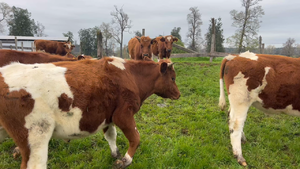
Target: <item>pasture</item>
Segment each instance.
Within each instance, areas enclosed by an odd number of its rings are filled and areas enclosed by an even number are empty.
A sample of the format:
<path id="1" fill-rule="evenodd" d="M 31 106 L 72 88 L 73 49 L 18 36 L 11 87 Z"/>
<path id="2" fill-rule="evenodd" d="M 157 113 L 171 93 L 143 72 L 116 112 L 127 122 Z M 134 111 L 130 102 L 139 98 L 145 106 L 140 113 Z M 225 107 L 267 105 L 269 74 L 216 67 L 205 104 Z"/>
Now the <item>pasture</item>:
<path id="1" fill-rule="evenodd" d="M 176 82 L 181 92 L 181 99 L 172 101 L 168 99 L 164 99 L 154 95 L 146 100 L 140 110 L 135 116 L 137 127 L 140 133 L 141 139 L 141 143 L 133 159 L 130 169 L 188 169 L 211 168 L 244 168 L 239 165 L 233 156 L 230 142 L 226 111 L 221 111 L 218 107 L 219 89 L 219 73 L 221 58 L 214 59 L 213 63 L 209 63 L 209 58 L 173 58 L 172 61 L 176 62 L 175 69 L 177 76 Z M 243 154 L 248 164 L 248 168 L 300 168 L 300 118 L 285 115 L 269 116 L 253 108 L 250 108 L 244 130 L 247 139 L 246 143 L 242 145 L 243 149 Z M 97 134 L 83 139 L 73 140 L 69 143 L 59 140 L 52 139 L 49 144 L 48 168 L 55 169 L 89 169 L 110 168 L 115 160 L 111 157 L 109 146 L 102 133 Z M 12 151 L 15 145 L 11 138 L 0 144 L 0 169 L 19 168 L 21 162 L 21 158 L 13 159 L 12 155 Z M 123 133 L 117 128 L 117 145 L 123 156 L 127 152 L 128 142 Z"/>

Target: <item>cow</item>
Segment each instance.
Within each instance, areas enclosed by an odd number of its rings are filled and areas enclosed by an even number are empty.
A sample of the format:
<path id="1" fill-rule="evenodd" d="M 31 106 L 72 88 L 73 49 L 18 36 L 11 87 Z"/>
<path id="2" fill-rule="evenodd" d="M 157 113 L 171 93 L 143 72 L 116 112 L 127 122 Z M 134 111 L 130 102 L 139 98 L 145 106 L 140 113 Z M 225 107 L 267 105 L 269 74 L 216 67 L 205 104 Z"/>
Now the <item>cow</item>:
<path id="1" fill-rule="evenodd" d="M 171 35 L 167 35 L 169 36 L 164 36 L 156 37 L 156 42 L 152 44 L 152 51 L 155 56 L 158 56 L 159 59 L 167 58 L 168 59 L 170 58 L 172 50 L 172 46 L 173 42 L 177 42 L 178 40 L 178 38 Z"/>
<path id="2" fill-rule="evenodd" d="M 78 60 L 87 59 L 96 59 L 98 58 L 94 58 L 91 56 L 82 54 L 78 56 L 77 57 Z"/>
<path id="3" fill-rule="evenodd" d="M 111 150 L 111 155 L 115 158 L 121 157 L 116 144 L 116 130 L 115 125 L 120 128 L 125 135 L 129 142 L 129 147 L 124 157 L 120 160 L 116 160 L 114 166 L 118 168 L 125 168 L 131 164 L 132 160 L 140 141 L 139 133 L 135 123 L 134 116 L 139 110 L 143 102 L 150 96 L 154 94 L 164 98 L 175 99 L 179 99 L 180 93 L 175 81 L 176 76 L 173 64 L 170 60 L 162 60 L 158 63 L 150 61 L 125 60 L 115 57 L 106 57 L 99 60 L 94 60 L 86 59 L 75 62 L 59 62 L 43 64 L 30 64 L 12 63 L 0 68 L 0 123 L 4 130 L 0 132 L 0 141 L 9 135 L 14 141 L 20 149 L 22 158 L 21 169 L 30 168 L 47 169 L 48 143 L 51 137 L 65 139 L 74 139 L 86 137 L 103 129 L 105 139 L 107 140 Z"/>
<path id="4" fill-rule="evenodd" d="M 47 53 L 39 52 L 26 52 L 11 50 L 0 49 L 0 67 L 1 67 L 8 64 L 12 62 L 17 62 L 26 64 L 39 63 L 60 62 L 58 61 L 75 61 L 78 59 L 74 58 L 75 59 L 65 57 L 58 55 L 52 55 Z M 85 58 L 78 58 L 79 60 Z"/>
<path id="5" fill-rule="evenodd" d="M 72 42 L 60 42 L 48 40 L 35 40 L 34 42 L 36 49 L 36 51 L 40 51 L 38 50 L 45 51 L 47 53 L 60 55 L 62 56 L 66 56 L 72 58 L 74 58 L 74 56 L 70 54 L 72 50 L 75 46 L 70 43 Z"/>
<path id="6" fill-rule="evenodd" d="M 277 114 L 284 113 L 289 115 L 300 116 L 300 82 L 296 81 L 300 78 L 300 60 L 298 59 L 283 56 L 260 54 L 256 54 L 249 52 L 245 52 L 238 55 L 229 55 L 224 58 L 221 65 L 220 78 L 220 92 L 219 105 L 223 110 L 226 104 L 223 83 L 223 77 L 227 89 L 230 106 L 229 111 L 229 125 L 230 137 L 233 153 L 240 165 L 246 166 L 247 164 L 242 154 L 241 142 L 246 140 L 243 130 L 245 120 L 246 120 L 248 110 L 251 105 L 268 114 Z"/>
<path id="7" fill-rule="evenodd" d="M 152 57 L 151 44 L 156 42 L 156 40 L 155 39 L 151 39 L 148 35 L 147 37 L 145 36 L 139 37 L 137 36 L 129 40 L 128 45 L 129 55 L 131 59 L 138 60 L 145 60 L 152 59 Z"/>

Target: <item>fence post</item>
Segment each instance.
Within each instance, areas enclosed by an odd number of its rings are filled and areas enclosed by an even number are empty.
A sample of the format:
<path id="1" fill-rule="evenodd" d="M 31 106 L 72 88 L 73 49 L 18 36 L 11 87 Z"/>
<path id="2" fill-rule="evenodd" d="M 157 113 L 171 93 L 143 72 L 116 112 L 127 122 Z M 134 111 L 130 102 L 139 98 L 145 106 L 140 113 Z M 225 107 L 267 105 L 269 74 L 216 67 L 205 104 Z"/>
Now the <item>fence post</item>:
<path id="1" fill-rule="evenodd" d="M 0 41 L 0 49 L 2 49 L 2 41 Z"/>
<path id="2" fill-rule="evenodd" d="M 142 36 L 145 36 L 145 29 L 142 29 Z"/>
<path id="3" fill-rule="evenodd" d="M 259 36 L 259 53 L 262 54 L 262 38 L 263 37 Z"/>
<path id="4" fill-rule="evenodd" d="M 21 50 L 24 51 L 23 48 L 23 40 L 21 43 Z"/>
<path id="5" fill-rule="evenodd" d="M 17 39 L 16 35 L 15 38 L 15 50 L 18 50 Z"/>
<path id="6" fill-rule="evenodd" d="M 100 59 L 103 57 L 103 53 L 102 40 L 102 34 L 100 30 L 98 30 L 97 33 L 97 58 Z"/>
<path id="7" fill-rule="evenodd" d="M 31 46 L 31 50 L 33 53 L 34 49 L 34 43 L 32 41 Z"/>
<path id="8" fill-rule="evenodd" d="M 264 48 L 265 44 L 263 42 L 262 45 L 261 54 L 264 54 Z"/>
<path id="9" fill-rule="evenodd" d="M 212 56 L 215 51 L 215 23 L 214 18 L 211 19 L 212 25 L 212 36 L 211 43 L 210 58 L 210 62 L 214 61 L 213 60 L 213 56 Z"/>

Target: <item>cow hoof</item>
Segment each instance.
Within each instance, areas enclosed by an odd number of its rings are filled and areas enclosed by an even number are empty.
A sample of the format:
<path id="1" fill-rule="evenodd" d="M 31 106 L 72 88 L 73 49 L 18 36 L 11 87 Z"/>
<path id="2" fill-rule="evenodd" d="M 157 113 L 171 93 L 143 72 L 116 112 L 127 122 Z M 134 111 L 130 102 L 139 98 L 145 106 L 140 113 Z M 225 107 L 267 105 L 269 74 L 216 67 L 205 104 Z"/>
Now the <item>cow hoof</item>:
<path id="1" fill-rule="evenodd" d="M 117 160 L 113 165 L 112 169 L 121 169 L 125 168 L 123 161 L 119 160 Z"/>
<path id="2" fill-rule="evenodd" d="M 111 152 L 112 157 L 116 159 L 121 159 L 122 156 L 121 155 L 118 149 L 117 148 L 116 153 L 113 153 Z"/>
<path id="3" fill-rule="evenodd" d="M 244 158 L 240 158 L 239 160 L 238 158 L 238 163 L 243 166 L 245 166 L 243 167 L 247 166 L 247 164 Z"/>
<path id="4" fill-rule="evenodd" d="M 20 157 L 20 152 L 19 147 L 16 147 L 13 151 L 13 158 L 16 159 L 19 157 Z"/>

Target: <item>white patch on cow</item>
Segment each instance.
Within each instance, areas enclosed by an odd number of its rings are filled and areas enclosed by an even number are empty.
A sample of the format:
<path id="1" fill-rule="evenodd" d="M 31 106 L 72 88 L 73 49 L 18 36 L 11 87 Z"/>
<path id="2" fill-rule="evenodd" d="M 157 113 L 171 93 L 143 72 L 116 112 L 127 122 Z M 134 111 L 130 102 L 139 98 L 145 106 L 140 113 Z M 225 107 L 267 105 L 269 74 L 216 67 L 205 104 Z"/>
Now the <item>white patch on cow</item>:
<path id="1" fill-rule="evenodd" d="M 239 161 L 243 161 L 244 159 L 242 155 L 241 140 L 243 131 L 244 123 L 246 119 L 248 110 L 252 103 L 257 102 L 262 102 L 262 100 L 258 97 L 261 92 L 266 86 L 267 84 L 266 77 L 270 69 L 270 67 L 266 67 L 265 70 L 265 74 L 261 85 L 254 89 L 250 91 L 248 91 L 247 80 L 250 78 L 245 78 L 245 75 L 240 72 L 235 76 L 233 80 L 234 82 L 233 84 L 229 86 L 229 92 L 230 94 L 228 96 L 230 104 L 230 111 L 229 118 L 230 116 L 229 125 L 229 129 L 231 130 L 231 134 L 230 135 L 232 147 L 234 155 L 236 155 Z"/>
<path id="2" fill-rule="evenodd" d="M 223 110 L 226 104 L 225 96 L 224 87 L 223 79 L 220 79 L 220 83 L 219 81 L 220 85 L 220 92 L 219 103 L 219 107 Z"/>
<path id="3" fill-rule="evenodd" d="M 115 157 L 117 157 L 117 152 L 118 154 L 117 149 L 118 151 L 116 144 L 116 140 L 117 134 L 115 126 L 111 123 L 108 127 L 109 127 L 107 131 L 105 132 L 104 136 L 107 141 L 108 141 L 111 151 L 112 155 Z"/>
<path id="4" fill-rule="evenodd" d="M 242 57 L 247 58 L 251 60 L 256 60 L 257 61 L 258 60 L 258 56 L 255 56 L 257 55 L 251 52 L 247 51 L 245 52 L 240 54 L 239 56 Z"/>
<path id="5" fill-rule="evenodd" d="M 133 159 L 128 153 L 127 151 L 124 157 L 125 160 L 126 158 L 126 160 L 124 164 L 126 166 L 130 165 L 132 163 L 132 159 Z"/>
<path id="6" fill-rule="evenodd" d="M 68 48 L 71 49 L 71 43 L 67 43 Z"/>
<path id="7" fill-rule="evenodd" d="M 294 110 L 292 105 L 290 105 L 283 109 L 279 109 L 267 108 L 269 109 L 264 108 L 262 103 L 256 102 L 252 104 L 254 105 L 253 106 L 258 109 L 267 114 L 270 115 L 282 114 L 283 113 L 289 115 L 296 116 L 300 116 L 300 112 L 298 110 Z"/>
<path id="8" fill-rule="evenodd" d="M 231 60 L 235 58 L 236 56 L 233 55 L 229 55 L 227 56 L 223 59 Z"/>
<path id="9" fill-rule="evenodd" d="M 6 131 L 1 125 L 0 127 L 0 144 L 2 142 L 7 138 L 9 138 L 9 136 Z"/>
<path id="10" fill-rule="evenodd" d="M 167 37 L 167 39 L 170 43 L 172 37 Z"/>
<path id="11" fill-rule="evenodd" d="M 112 59 L 113 57 L 113 61 L 109 62 L 108 63 L 113 65 L 122 70 L 126 70 L 125 69 L 124 63 L 127 62 L 123 59 L 118 57 L 111 56 Z"/>
<path id="12" fill-rule="evenodd" d="M 88 132 L 79 130 L 80 120 L 82 117 L 82 112 L 79 108 L 70 106 L 70 111 L 66 112 L 62 111 L 59 107 L 58 99 L 62 94 L 66 94 L 69 98 L 74 99 L 74 97 L 66 80 L 65 76 L 66 68 L 56 66 L 53 64 L 30 64 L 10 63 L 12 64 L 0 68 L 0 72 L 3 77 L 5 82 L 9 87 L 9 92 L 18 91 L 22 89 L 28 92 L 35 101 L 32 112 L 25 117 L 25 126 L 28 130 L 28 141 L 31 152 L 27 168 L 46 168 L 47 157 L 48 153 L 48 143 L 51 137 L 55 137 L 65 139 L 72 139 L 86 136 L 92 134 Z M 97 131 L 104 128 L 106 126 L 105 121 L 98 127 Z"/>

